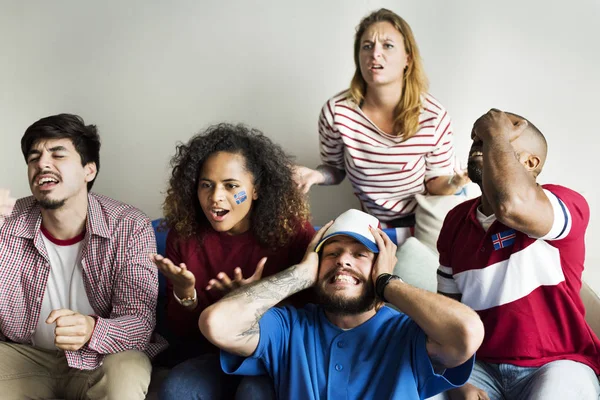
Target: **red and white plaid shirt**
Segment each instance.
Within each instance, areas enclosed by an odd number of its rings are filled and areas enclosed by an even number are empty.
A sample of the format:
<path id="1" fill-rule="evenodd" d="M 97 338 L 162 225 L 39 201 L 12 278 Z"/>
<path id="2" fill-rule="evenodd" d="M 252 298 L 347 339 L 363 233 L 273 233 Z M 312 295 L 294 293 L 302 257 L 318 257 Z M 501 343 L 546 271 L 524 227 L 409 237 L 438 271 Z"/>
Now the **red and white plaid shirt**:
<path id="1" fill-rule="evenodd" d="M 64 351 L 69 367 L 86 370 L 95 369 L 102 363 L 104 355 L 132 349 L 143 351 L 151 358 L 167 346 L 166 341 L 159 336 L 155 342 L 150 342 L 156 321 L 155 311 L 158 292 L 158 281 L 157 270 L 147 254 L 156 252 L 155 236 L 149 219 L 140 211 L 133 207 L 100 195 L 89 193 L 88 198 L 88 216 L 86 224 L 86 234 L 82 247 L 83 280 L 89 301 L 97 316 L 95 329 L 88 344 L 77 351 Z M 10 341 L 26 344 L 30 344 L 40 316 L 41 306 L 50 271 L 49 260 L 40 229 L 42 218 L 39 206 L 32 196 L 17 201 L 13 211 L 0 228 L 0 341 Z"/>

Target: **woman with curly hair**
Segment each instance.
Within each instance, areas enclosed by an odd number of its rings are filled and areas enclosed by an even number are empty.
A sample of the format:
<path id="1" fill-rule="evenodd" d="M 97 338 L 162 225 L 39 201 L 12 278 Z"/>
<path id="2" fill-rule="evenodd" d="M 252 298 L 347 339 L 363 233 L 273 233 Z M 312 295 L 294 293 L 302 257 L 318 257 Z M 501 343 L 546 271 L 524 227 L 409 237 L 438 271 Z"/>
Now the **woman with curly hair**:
<path id="1" fill-rule="evenodd" d="M 421 57 L 412 30 L 406 21 L 390 10 L 380 9 L 365 17 L 357 28 L 354 44 L 355 73 L 349 89 L 334 96 L 323 106 L 319 120 L 321 163 L 315 170 L 300 166 L 296 167 L 296 180 L 300 188 L 307 193 L 312 185 L 338 185 L 347 174 L 365 211 L 375 216 L 387 227 L 408 227 L 414 225 L 415 194 L 425 192 L 438 195 L 455 193 L 469 181 L 465 171 L 455 169 L 453 139 L 451 120 L 443 106 L 427 92 L 428 85 Z"/>
<path id="2" fill-rule="evenodd" d="M 168 280 L 167 320 L 171 331 L 177 336 L 173 354 L 189 358 L 171 371 L 161 389 L 161 399 L 207 398 L 231 398 L 238 383 L 234 377 L 226 375 L 221 371 L 217 350 L 199 333 L 198 322 L 200 313 L 232 289 L 280 271 L 300 262 L 315 231 L 310 224 L 308 208 L 303 196 L 294 184 L 291 159 L 283 150 L 260 132 L 240 125 L 219 124 L 191 138 L 188 143 L 179 145 L 171 162 L 172 172 L 164 206 L 165 222 L 169 229 L 166 248 L 166 259 L 158 255 L 153 256 L 156 265 Z"/>

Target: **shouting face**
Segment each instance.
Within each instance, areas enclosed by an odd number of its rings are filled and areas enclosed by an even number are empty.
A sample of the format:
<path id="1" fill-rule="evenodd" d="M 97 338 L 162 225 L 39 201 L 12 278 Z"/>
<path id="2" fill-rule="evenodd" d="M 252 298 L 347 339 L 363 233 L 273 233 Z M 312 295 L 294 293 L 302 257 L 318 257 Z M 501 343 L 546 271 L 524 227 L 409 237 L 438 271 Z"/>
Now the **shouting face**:
<path id="1" fill-rule="evenodd" d="M 316 290 L 321 304 L 325 310 L 338 315 L 347 315 L 358 314 L 372 309 L 376 302 L 373 282 L 371 276 L 372 266 L 376 255 L 362 244 L 351 237 L 340 235 L 332 238 L 325 243 L 322 249 L 318 280 Z"/>
<path id="2" fill-rule="evenodd" d="M 96 166 L 94 162 L 83 166 L 81 158 L 70 139 L 50 139 L 37 141 L 32 147 L 27 156 L 28 176 L 31 192 L 43 209 L 58 209 L 62 207 L 72 199 L 87 196 L 87 185 L 96 175 Z"/>
<path id="3" fill-rule="evenodd" d="M 217 152 L 208 157 L 202 167 L 198 187 L 198 198 L 203 212 L 211 225 L 216 231 L 236 235 L 246 232 L 250 229 L 250 217 L 253 202 L 259 198 L 254 183 L 254 176 L 245 169 L 245 160 L 242 155 L 226 152 Z"/>

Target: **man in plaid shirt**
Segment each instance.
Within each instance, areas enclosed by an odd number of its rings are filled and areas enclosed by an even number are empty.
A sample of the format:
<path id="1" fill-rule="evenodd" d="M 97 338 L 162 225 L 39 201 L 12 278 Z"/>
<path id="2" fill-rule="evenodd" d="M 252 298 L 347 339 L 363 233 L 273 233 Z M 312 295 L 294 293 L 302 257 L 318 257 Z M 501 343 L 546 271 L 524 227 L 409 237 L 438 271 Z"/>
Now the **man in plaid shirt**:
<path id="1" fill-rule="evenodd" d="M 33 196 L 14 201 L 6 190 L 0 190 L 0 391 L 2 399 L 45 398 L 97 398 L 144 399 L 149 384 L 151 371 L 150 358 L 166 347 L 162 338 L 155 342 L 151 340 L 155 322 L 155 309 L 158 290 L 157 271 L 148 254 L 156 252 L 154 234 L 149 219 L 137 209 L 100 195 L 89 193 L 99 169 L 100 140 L 95 126 L 85 124 L 79 116 L 62 114 L 41 119 L 27 129 L 21 141 L 22 151 L 27 163 L 29 183 Z"/>

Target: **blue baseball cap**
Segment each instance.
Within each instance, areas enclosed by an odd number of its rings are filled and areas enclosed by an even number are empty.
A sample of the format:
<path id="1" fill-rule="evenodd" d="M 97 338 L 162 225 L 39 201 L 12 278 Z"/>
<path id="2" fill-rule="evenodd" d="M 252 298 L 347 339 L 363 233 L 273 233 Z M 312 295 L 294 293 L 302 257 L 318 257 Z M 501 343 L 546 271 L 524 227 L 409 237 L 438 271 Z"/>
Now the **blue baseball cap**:
<path id="1" fill-rule="evenodd" d="M 337 217 L 332 225 L 327 230 L 324 235 L 315 248 L 315 252 L 319 252 L 326 241 L 332 237 L 340 235 L 344 235 L 354 238 L 368 248 L 372 253 L 378 253 L 379 250 L 374 237 L 368 227 L 376 228 L 380 227 L 380 223 L 378 219 L 371 215 L 355 209 L 350 209 Z"/>

